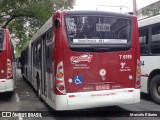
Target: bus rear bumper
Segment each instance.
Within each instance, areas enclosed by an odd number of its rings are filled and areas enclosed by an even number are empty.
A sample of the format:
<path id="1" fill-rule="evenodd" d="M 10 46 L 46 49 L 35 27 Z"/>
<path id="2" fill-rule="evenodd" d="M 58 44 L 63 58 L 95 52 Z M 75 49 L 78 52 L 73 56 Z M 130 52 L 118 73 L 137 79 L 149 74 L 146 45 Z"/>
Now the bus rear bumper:
<path id="1" fill-rule="evenodd" d="M 0 79 L 0 93 L 5 92 L 15 91 L 14 90 L 14 80 L 12 79 L 7 79 L 9 80 L 5 79 Z"/>
<path id="2" fill-rule="evenodd" d="M 128 88 L 128 89 L 110 90 L 98 91 L 90 92 L 86 92 L 70 93 L 66 94 L 68 95 L 62 97 L 63 99 L 58 95 L 58 96 L 56 95 L 57 100 L 56 107 L 57 105 L 56 110 L 67 110 L 84 109 L 89 108 L 100 107 L 116 105 L 129 104 L 136 103 L 140 102 L 140 89 Z M 67 99 L 67 103 L 66 101 Z M 59 102 L 60 100 L 60 104 Z"/>

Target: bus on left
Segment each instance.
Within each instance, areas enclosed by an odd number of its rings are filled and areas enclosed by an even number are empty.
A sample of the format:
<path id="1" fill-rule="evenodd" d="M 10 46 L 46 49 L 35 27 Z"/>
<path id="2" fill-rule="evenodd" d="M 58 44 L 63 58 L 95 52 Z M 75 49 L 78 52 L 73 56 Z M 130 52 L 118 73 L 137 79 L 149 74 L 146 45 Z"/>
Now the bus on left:
<path id="1" fill-rule="evenodd" d="M 13 93 L 15 86 L 15 74 L 16 70 L 15 65 L 14 48 L 12 43 L 11 41 L 10 34 L 8 29 L 4 27 L 5 28 L 0 28 L 0 93 L 4 92 L 8 92 Z"/>

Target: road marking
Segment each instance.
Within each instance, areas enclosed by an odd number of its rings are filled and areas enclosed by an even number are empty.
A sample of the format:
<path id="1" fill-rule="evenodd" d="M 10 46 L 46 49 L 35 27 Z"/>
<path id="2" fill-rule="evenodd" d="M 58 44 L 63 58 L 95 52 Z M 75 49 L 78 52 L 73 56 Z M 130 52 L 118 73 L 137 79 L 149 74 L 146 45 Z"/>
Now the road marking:
<path id="1" fill-rule="evenodd" d="M 16 102 L 17 102 L 21 101 L 19 99 L 18 93 L 16 93 Z"/>
<path id="2" fill-rule="evenodd" d="M 27 96 L 29 96 L 29 94 L 30 93 L 26 92 Z"/>
<path id="3" fill-rule="evenodd" d="M 23 118 L 21 117 L 19 117 L 19 120 L 23 120 Z"/>

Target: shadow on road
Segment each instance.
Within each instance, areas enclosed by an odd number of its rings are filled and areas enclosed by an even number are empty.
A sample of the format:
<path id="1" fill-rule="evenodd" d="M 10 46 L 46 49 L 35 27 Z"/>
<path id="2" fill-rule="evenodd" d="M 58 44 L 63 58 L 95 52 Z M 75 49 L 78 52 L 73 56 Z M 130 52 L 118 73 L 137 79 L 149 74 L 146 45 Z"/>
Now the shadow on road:
<path id="1" fill-rule="evenodd" d="M 152 101 L 152 100 L 149 94 L 143 93 L 141 93 L 141 99 L 147 100 L 148 101 Z"/>
<path id="2" fill-rule="evenodd" d="M 14 92 L 7 92 L 5 93 L 0 93 L 0 102 L 4 102 L 2 101 L 6 102 L 4 101 L 10 101 L 12 99 L 13 93 Z"/>
<path id="3" fill-rule="evenodd" d="M 103 117 L 110 116 L 117 117 L 129 115 L 130 111 L 129 111 L 118 106 L 109 106 L 105 107 L 101 107 L 86 109 L 77 110 L 61 111 L 56 111 L 50 108 L 50 111 L 46 112 L 48 113 L 42 112 L 44 115 L 47 114 L 47 116 L 52 116 L 60 118 L 63 117 L 61 118 L 68 117 Z"/>

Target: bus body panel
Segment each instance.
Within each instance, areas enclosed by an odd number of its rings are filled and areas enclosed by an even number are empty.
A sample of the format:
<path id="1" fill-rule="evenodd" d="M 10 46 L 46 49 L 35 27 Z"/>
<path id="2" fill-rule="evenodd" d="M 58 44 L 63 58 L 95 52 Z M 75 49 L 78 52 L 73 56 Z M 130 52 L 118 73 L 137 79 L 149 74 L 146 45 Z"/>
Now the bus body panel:
<path id="1" fill-rule="evenodd" d="M 140 98 L 140 90 L 136 89 L 130 89 L 124 88 L 126 89 L 116 90 L 107 90 L 101 91 L 87 92 L 73 93 L 69 93 L 67 94 L 68 102 L 68 108 L 69 110 L 76 109 L 80 109 L 96 107 L 108 106 L 115 105 L 130 104 L 140 102 L 139 99 L 135 101 L 134 102 L 135 97 L 139 96 Z"/>
<path id="2" fill-rule="evenodd" d="M 10 39 L 8 37 L 8 33 L 6 29 L 2 29 L 3 33 L 3 38 L 2 42 L 3 40 L 2 47 L 2 51 L 0 53 L 0 64 L 1 62 L 0 67 L 0 72 L 1 70 L 0 75 L 0 79 L 6 79 L 6 75 L 7 73 L 6 69 L 7 65 L 7 53 L 8 55 L 7 48 L 7 43 L 9 42 L 6 42 Z"/>
<path id="3" fill-rule="evenodd" d="M 0 67 L 0 72 L 1 70 L 0 75 L 0 79 L 5 79 L 6 77 L 7 72 L 6 74 L 7 70 L 6 72 L 7 59 L 7 52 L 5 51 L 2 52 L 0 52 L 0 64 L 1 62 Z"/>
<path id="4" fill-rule="evenodd" d="M 141 76 L 141 92 L 146 93 L 148 93 L 148 86 L 147 88 L 148 84 L 148 77 Z"/>
<path id="5" fill-rule="evenodd" d="M 6 89 L 5 87 L 6 91 L 14 91 L 14 83 L 15 85 L 14 81 L 15 82 L 12 78 L 11 80 L 6 80 L 6 86 L 5 84 Z"/>
<path id="6" fill-rule="evenodd" d="M 141 54 L 141 69 L 142 67 L 141 82 L 142 86 L 141 88 L 141 92 L 149 94 L 151 98 L 155 103 L 160 104 L 160 67 L 159 63 L 160 59 L 159 57 L 160 53 L 160 45 L 159 47 L 160 41 L 160 20 L 160 15 L 156 15 L 154 16 L 148 17 L 144 19 L 138 21 L 139 33 L 140 52 Z"/>
<path id="7" fill-rule="evenodd" d="M 136 61 L 135 56 L 135 49 L 132 49 L 128 51 L 120 52 L 108 52 L 103 53 L 85 52 L 87 53 L 81 52 L 76 52 L 66 49 L 64 51 L 64 68 L 65 82 L 67 93 L 85 91 L 90 91 L 108 89 L 114 89 L 129 88 L 133 88 L 135 84 L 135 68 Z M 72 78 L 72 82 L 70 81 Z"/>
<path id="8" fill-rule="evenodd" d="M 56 110 L 70 110 L 83 109 L 88 108 L 99 107 L 115 105 L 130 104 L 140 102 L 140 101 L 141 100 L 136 98 L 140 97 L 140 89 L 126 88 L 127 89 L 115 90 L 109 90 L 89 92 L 82 92 L 72 93 L 68 93 L 65 95 L 56 95 L 56 94 L 52 92 L 53 96 L 54 96 L 54 100 L 48 100 L 46 96 L 42 95 L 42 97 L 46 103 Z M 124 97 L 121 97 L 122 96 Z"/>
<path id="9" fill-rule="evenodd" d="M 5 92 L 6 79 L 0 79 L 0 92 Z"/>
<path id="10" fill-rule="evenodd" d="M 14 91 L 14 84 L 15 84 L 13 80 L 14 79 L 7 79 L 9 80 L 4 79 L 0 79 L 0 92 L 5 92 Z"/>
<path id="11" fill-rule="evenodd" d="M 8 30 L 9 29 L 3 28 L 1 29 L 0 30 L 4 31 L 3 32 L 3 39 L 2 48 L 0 52 L 0 64 L 1 62 L 0 67 L 0 92 L 3 92 L 14 91 L 14 86 L 16 77 L 15 72 L 16 72 L 16 68 L 14 58 L 14 51 L 12 47 L 10 38 L 10 34 Z"/>
<path id="12" fill-rule="evenodd" d="M 142 84 L 141 88 L 141 92 L 148 93 L 149 91 L 147 85 L 148 87 L 148 77 L 150 76 L 151 72 L 154 72 L 152 71 L 160 69 L 160 65 L 158 64 L 160 60 L 160 57 L 158 56 L 141 56 L 141 61 L 142 63 L 141 67 L 142 71 L 141 76 L 141 86 Z M 151 64 L 151 62 L 153 63 L 155 64 Z"/>

